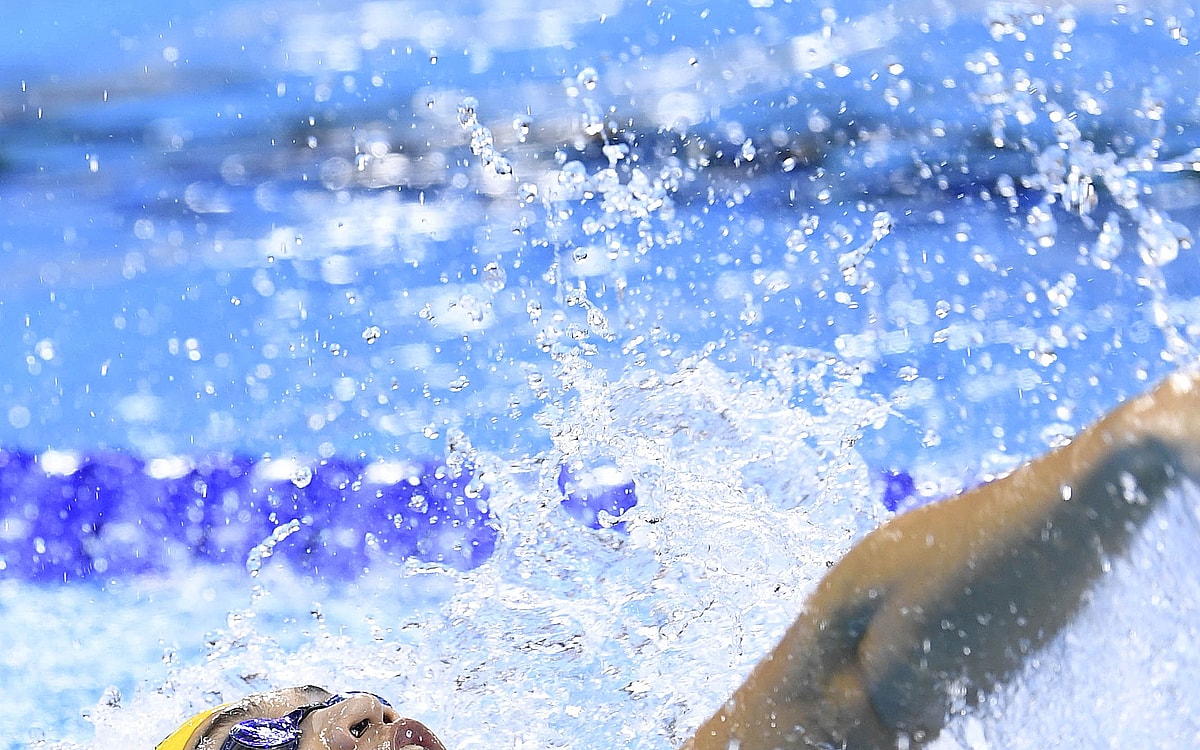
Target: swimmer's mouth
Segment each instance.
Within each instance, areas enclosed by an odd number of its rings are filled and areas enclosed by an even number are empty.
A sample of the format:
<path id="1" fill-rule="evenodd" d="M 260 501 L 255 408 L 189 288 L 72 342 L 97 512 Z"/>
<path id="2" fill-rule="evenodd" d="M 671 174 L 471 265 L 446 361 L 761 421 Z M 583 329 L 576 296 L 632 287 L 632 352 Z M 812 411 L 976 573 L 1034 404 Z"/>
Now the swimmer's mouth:
<path id="1" fill-rule="evenodd" d="M 427 726 L 417 720 L 404 718 L 396 721 L 393 747 L 399 750 L 447 750 L 442 743 Z"/>

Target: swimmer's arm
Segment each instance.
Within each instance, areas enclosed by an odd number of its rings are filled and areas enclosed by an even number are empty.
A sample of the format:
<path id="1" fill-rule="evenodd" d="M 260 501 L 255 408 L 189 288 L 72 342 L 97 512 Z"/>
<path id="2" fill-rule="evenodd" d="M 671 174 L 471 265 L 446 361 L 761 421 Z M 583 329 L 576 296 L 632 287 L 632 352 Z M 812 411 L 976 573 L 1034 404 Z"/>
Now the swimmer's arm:
<path id="1" fill-rule="evenodd" d="M 945 716 L 949 684 L 985 691 L 1014 672 L 1028 652 L 1047 642 L 1074 615 L 1089 584 L 1102 573 L 1104 556 L 1122 552 L 1134 530 L 1182 474 L 1200 475 L 1200 378 L 1177 374 L 1149 394 L 1126 402 L 1065 446 L 995 481 L 954 498 L 899 517 L 865 538 L 827 575 L 774 652 L 758 666 L 729 702 L 698 730 L 686 747 L 695 750 L 768 750 L 845 742 L 847 748 L 891 748 L 900 734 L 908 735 L 914 747 L 937 735 Z"/>

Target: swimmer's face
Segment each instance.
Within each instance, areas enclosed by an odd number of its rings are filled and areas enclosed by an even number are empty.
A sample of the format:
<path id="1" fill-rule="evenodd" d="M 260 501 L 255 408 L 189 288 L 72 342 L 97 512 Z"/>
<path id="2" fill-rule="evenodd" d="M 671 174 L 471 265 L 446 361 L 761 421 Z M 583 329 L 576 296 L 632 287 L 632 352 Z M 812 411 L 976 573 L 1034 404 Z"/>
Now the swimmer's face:
<path id="1" fill-rule="evenodd" d="M 296 709 L 306 709 L 296 726 L 299 732 L 298 750 L 446 750 L 439 739 L 422 723 L 402 717 L 377 697 L 368 693 L 348 693 L 331 702 L 332 695 L 322 689 L 309 687 L 289 689 L 251 696 L 212 717 L 194 736 L 196 750 L 221 750 L 237 725 L 255 719 L 278 719 L 296 714 Z"/>

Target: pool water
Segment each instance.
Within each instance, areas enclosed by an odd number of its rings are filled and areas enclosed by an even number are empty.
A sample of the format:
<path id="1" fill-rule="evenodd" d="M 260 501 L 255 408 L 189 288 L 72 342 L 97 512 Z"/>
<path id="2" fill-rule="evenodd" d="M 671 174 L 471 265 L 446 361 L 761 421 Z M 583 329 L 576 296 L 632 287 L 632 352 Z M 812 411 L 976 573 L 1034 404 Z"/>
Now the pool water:
<path id="1" fill-rule="evenodd" d="M 1200 222 L 1200 79 L 1189 3 L 965 4 L 621 2 L 216 2 L 169 6 L 136 0 L 95 10 L 59 2 L 7 9 L 0 61 L 0 517 L 1 747 L 150 747 L 194 711 L 257 690 L 302 683 L 375 690 L 436 729 L 450 747 L 674 747 L 725 698 L 795 616 L 807 592 L 856 539 L 892 515 L 990 478 L 1062 442 L 1111 406 L 1194 358 L 1200 305 L 1192 232 Z M 1185 487 L 1113 569 L 1080 621 L 1007 688 L 953 720 L 939 747 L 1186 746 L 1198 736 L 1194 490 Z"/>

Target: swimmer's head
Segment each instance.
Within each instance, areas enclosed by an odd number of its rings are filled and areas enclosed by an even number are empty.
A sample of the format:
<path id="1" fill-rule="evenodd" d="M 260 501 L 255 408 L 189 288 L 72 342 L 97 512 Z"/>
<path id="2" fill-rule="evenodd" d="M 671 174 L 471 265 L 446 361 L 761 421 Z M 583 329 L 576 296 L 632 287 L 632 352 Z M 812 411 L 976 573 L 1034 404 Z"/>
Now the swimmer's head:
<path id="1" fill-rule="evenodd" d="M 351 692 L 335 695 L 321 688 L 309 686 L 256 694 L 239 701 L 207 710 L 190 719 L 157 746 L 156 750 L 381 750 L 446 750 L 439 739 L 420 722 L 400 717 L 385 700 L 369 693 Z"/>

